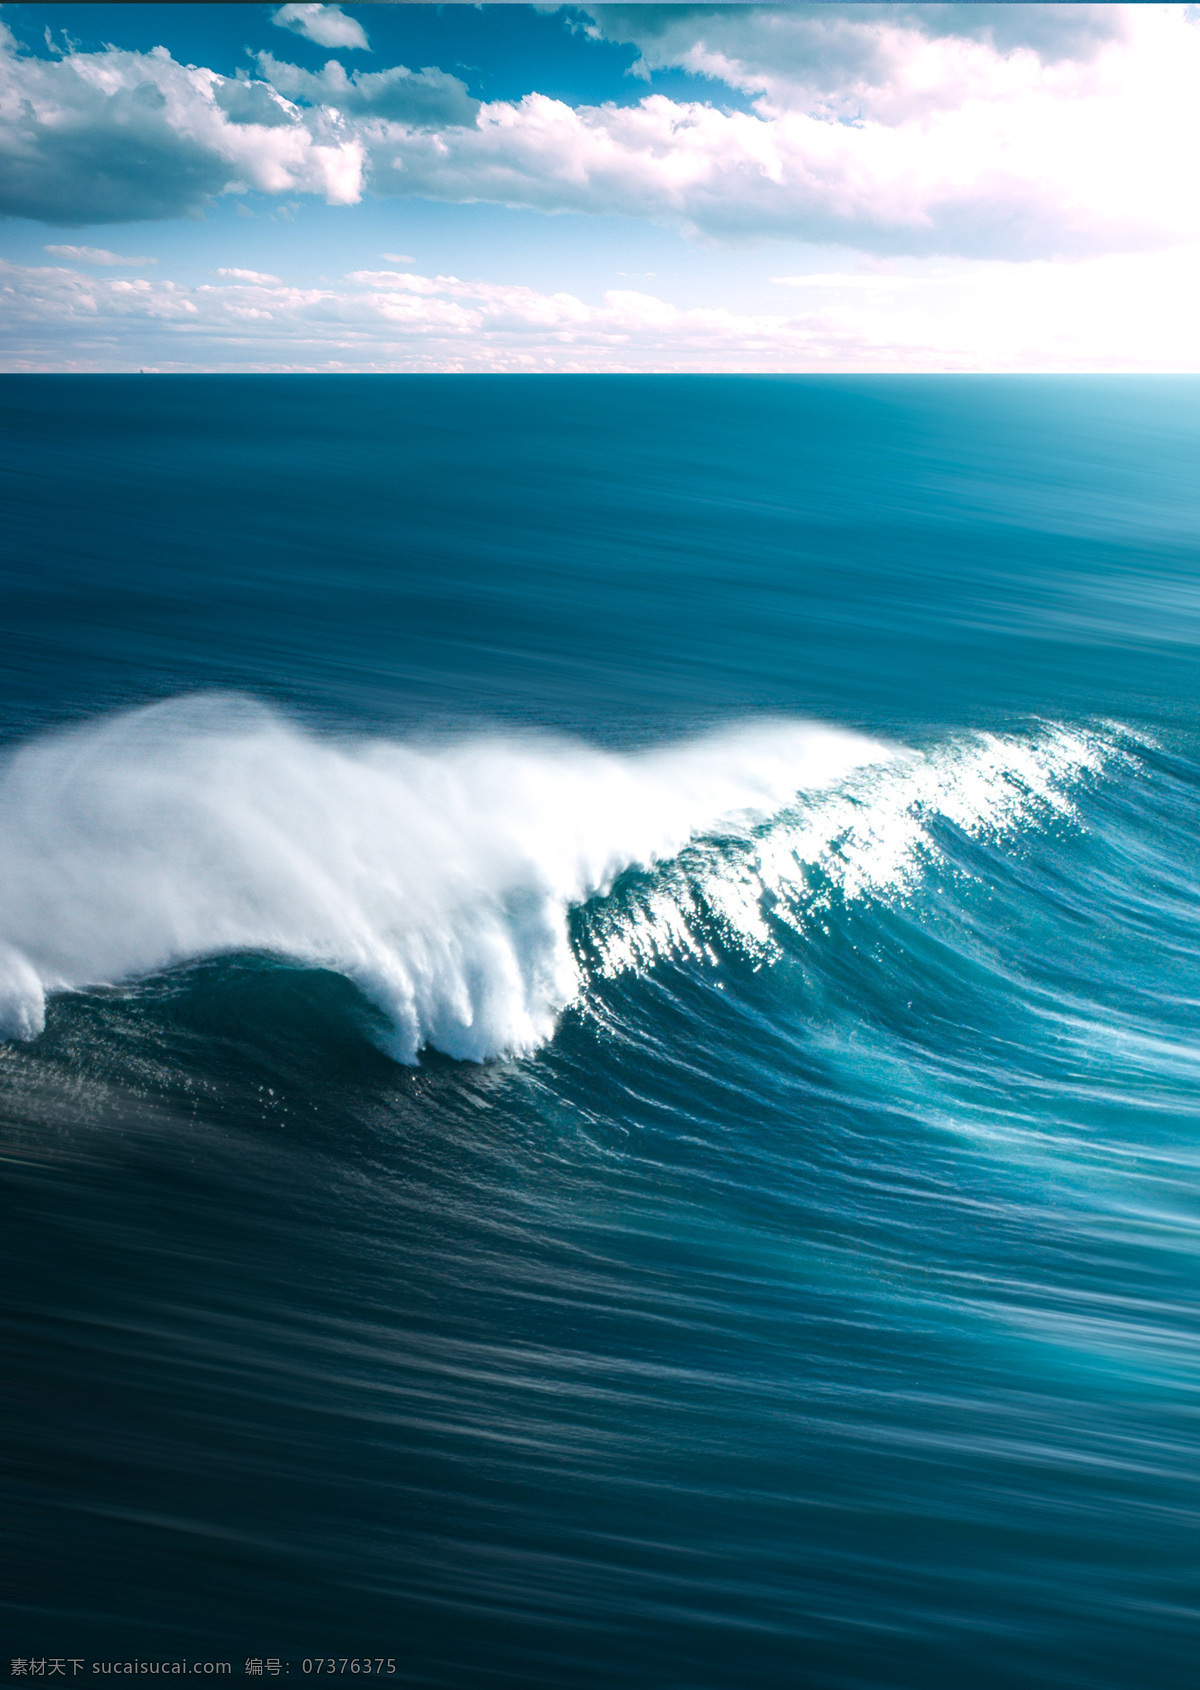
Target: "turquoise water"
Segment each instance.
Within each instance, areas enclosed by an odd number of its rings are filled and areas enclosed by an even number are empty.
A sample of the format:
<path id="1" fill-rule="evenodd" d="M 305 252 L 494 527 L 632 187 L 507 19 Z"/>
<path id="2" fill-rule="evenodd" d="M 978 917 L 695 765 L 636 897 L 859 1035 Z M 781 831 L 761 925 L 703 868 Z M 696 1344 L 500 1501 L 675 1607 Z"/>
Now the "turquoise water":
<path id="1" fill-rule="evenodd" d="M 412 1685 L 736 1687 L 1186 1686 L 1196 1679 L 1200 961 L 1199 383 L 1186 378 L 5 378 L 0 733 L 0 1115 L 5 1193 L 3 1622 L 9 1657 L 246 1659 L 385 1656 Z"/>

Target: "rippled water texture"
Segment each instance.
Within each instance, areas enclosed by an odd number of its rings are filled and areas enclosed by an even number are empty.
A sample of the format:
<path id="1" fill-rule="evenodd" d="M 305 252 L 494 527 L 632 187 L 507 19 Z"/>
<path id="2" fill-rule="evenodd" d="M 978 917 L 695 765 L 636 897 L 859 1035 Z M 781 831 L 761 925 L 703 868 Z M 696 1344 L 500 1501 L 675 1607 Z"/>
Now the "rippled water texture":
<path id="1" fill-rule="evenodd" d="M 10 1657 L 229 1658 L 384 1655 L 411 1685 L 731 1690 L 1189 1687 L 1197 1678 L 1200 1109 L 1199 382 L 1175 379 L 317 378 L 6 378 L 0 386 L 4 614 L 0 635 L 0 1127 L 5 1210 L 3 1623 Z"/>

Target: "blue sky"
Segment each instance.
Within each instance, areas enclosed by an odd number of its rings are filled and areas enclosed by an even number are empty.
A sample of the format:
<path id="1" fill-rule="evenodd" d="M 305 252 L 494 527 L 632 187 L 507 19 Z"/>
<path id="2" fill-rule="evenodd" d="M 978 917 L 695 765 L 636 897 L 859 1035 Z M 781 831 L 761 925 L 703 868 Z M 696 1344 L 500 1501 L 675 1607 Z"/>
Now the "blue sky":
<path id="1" fill-rule="evenodd" d="M 1193 181 L 1200 133 L 1200 21 L 1190 5 L 830 4 L 572 7 L 488 5 L 3 5 L 0 18 L 0 354 L 7 369 L 932 369 L 1196 369 L 1200 364 L 1196 311 L 1200 218 Z"/>

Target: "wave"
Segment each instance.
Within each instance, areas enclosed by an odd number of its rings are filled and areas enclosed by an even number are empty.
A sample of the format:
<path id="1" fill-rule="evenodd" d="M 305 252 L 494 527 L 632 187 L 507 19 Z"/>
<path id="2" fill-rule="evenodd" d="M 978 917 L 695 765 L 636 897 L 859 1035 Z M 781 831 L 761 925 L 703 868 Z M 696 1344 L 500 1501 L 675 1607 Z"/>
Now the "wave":
<path id="1" fill-rule="evenodd" d="M 1124 756 L 1121 732 L 1042 725 L 1023 735 L 971 734 L 919 752 L 820 724 L 777 720 L 730 728 L 664 748 L 616 754 L 545 736 L 481 735 L 435 746 L 320 737 L 252 700 L 207 695 L 141 709 L 23 745 L 0 768 L 0 1035 L 30 1040 L 44 1028 L 46 995 L 129 981 L 219 955 L 259 952 L 331 970 L 352 980 L 385 1015 L 387 1054 L 410 1063 L 426 1045 L 468 1060 L 532 1051 L 552 1036 L 563 1009 L 582 997 L 588 976 L 645 968 L 666 957 L 715 956 L 714 943 L 766 960 L 777 954 L 778 923 L 802 927 L 831 896 L 897 895 L 939 854 L 938 827 L 997 837 L 1034 819 L 1070 813 L 1072 786 Z"/>
<path id="2" fill-rule="evenodd" d="M 854 770 L 832 789 L 782 810 L 746 841 L 699 840 L 658 873 L 589 912 L 584 941 L 596 971 L 608 977 L 683 956 L 717 961 L 717 947 L 763 962 L 780 956 L 779 928 L 807 929 L 834 898 L 903 897 L 925 875 L 949 865 L 940 837 L 948 826 L 970 839 L 1000 843 L 1022 828 L 1056 819 L 1079 820 L 1072 792 L 1085 780 L 1133 763 L 1133 747 L 1146 742 L 1120 723 L 1080 729 L 1047 722 L 1024 734 L 969 733 Z"/>
<path id="3" fill-rule="evenodd" d="M 547 737 L 486 735 L 435 746 L 319 737 L 251 700 L 206 696 L 162 703 L 31 742 L 12 752 L 0 771 L 0 1034 L 33 1038 L 44 1028 L 46 995 L 136 979 L 185 962 L 236 952 L 265 952 L 330 969 L 352 979 L 388 1018 L 388 1054 L 411 1063 L 425 1044 L 471 1060 L 531 1050 L 546 1041 L 583 984 L 568 920 L 571 909 L 607 892 L 622 872 L 670 861 L 691 841 L 720 832 L 744 838 L 803 792 L 831 791 L 856 770 L 902 758 L 898 749 L 857 734 L 811 723 L 771 721 L 719 731 L 672 747 L 617 754 Z"/>

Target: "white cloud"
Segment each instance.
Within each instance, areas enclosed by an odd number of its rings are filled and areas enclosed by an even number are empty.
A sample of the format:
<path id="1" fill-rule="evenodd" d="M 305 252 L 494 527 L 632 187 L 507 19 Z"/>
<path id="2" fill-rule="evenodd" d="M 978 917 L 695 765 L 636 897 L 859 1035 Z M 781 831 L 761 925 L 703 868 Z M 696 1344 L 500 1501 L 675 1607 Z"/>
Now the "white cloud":
<path id="1" fill-rule="evenodd" d="M 50 244 L 43 248 L 50 255 L 74 261 L 106 266 L 125 266 L 138 267 L 157 264 L 159 259 L 153 257 L 121 255 L 103 248 L 65 244 Z"/>
<path id="2" fill-rule="evenodd" d="M 1200 231 L 1192 163 L 1200 147 L 1200 30 L 1184 7 L 1148 6 L 1122 9 L 1122 33 L 1094 43 L 1088 58 L 1047 61 L 1028 48 L 1001 54 L 987 42 L 929 38 L 918 30 L 871 27 L 888 64 L 874 104 L 855 117 L 785 98 L 777 85 L 749 113 L 651 95 L 635 105 L 575 107 L 540 94 L 484 106 L 474 127 L 431 137 L 363 127 L 375 191 L 465 201 L 481 199 L 554 212 L 618 213 L 676 223 L 695 236 L 727 241 L 776 237 L 843 245 L 874 252 L 991 255 L 1015 258 L 1133 249 L 1187 240 Z"/>
<path id="3" fill-rule="evenodd" d="M 329 48 L 369 50 L 369 43 L 361 24 L 355 19 L 344 14 L 338 4 L 303 3 L 303 0 L 292 0 L 292 3 L 284 4 L 273 14 L 272 21 L 279 26 L 290 30 L 317 44 Z"/>
<path id="4" fill-rule="evenodd" d="M 387 263 L 398 264 L 412 264 L 416 260 L 410 255 L 404 255 L 389 253 L 383 253 L 380 255 Z"/>
<path id="5" fill-rule="evenodd" d="M 18 54 L 10 32 L 0 23 L 0 213 L 66 224 L 96 224 L 197 215 L 214 194 L 253 188 L 270 194 L 313 192 L 338 205 L 360 198 L 365 150 L 334 112 L 304 112 L 280 102 L 264 84 L 255 85 L 272 121 L 247 121 L 246 114 L 227 114 L 220 98 L 245 87 L 204 68 L 179 65 L 162 46 L 143 54 L 110 47 L 95 53 L 70 52 L 53 61 Z"/>
<path id="6" fill-rule="evenodd" d="M 473 123 L 481 103 L 471 98 L 462 80 L 431 66 L 416 73 L 401 65 L 379 72 L 347 72 L 337 60 L 329 60 L 320 72 L 310 72 L 263 52 L 256 55 L 260 71 L 274 89 L 291 100 L 332 107 L 348 116 L 370 116 L 427 129 Z"/>
<path id="7" fill-rule="evenodd" d="M 282 279 L 276 275 L 246 269 L 227 267 L 220 267 L 215 273 L 221 276 L 232 280 L 246 282 L 254 284 L 282 284 Z"/>
<path id="8" fill-rule="evenodd" d="M 591 298 L 487 280 L 395 270 L 358 270 L 333 287 L 301 288 L 252 272 L 225 271 L 219 284 L 188 286 L 169 280 L 102 276 L 64 269 L 0 265 L 0 361 L 6 369 L 247 369 L 645 371 L 1200 370 L 1200 322 L 1192 306 L 1200 285 L 1200 246 L 1180 252 L 1095 258 L 1073 264 L 966 263 L 952 274 L 917 265 L 899 297 L 846 286 L 793 312 L 724 306 L 680 307 L 669 299 L 634 288 L 611 289 Z"/>
<path id="9" fill-rule="evenodd" d="M 315 73 L 261 54 L 265 82 L 233 79 L 176 63 L 168 52 L 65 52 L 56 60 L 22 57 L 0 24 L 0 212 L 76 224 L 197 214 L 215 194 L 253 189 L 272 195 L 322 194 L 331 204 L 354 204 L 364 192 L 658 220 L 708 242 L 808 241 L 876 254 L 942 254 L 1029 259 L 1170 246 L 1200 235 L 1193 162 L 1200 149 L 1200 30 L 1191 7 L 1153 4 L 1115 7 L 834 5 L 602 8 L 595 27 L 638 41 L 647 63 L 684 64 L 721 76 L 753 99 L 750 111 L 651 94 L 636 104 L 570 105 L 539 92 L 478 106 L 459 79 L 434 67 L 349 74 L 334 60 Z"/>
<path id="10" fill-rule="evenodd" d="M 769 100 L 772 104 L 840 115 L 854 120 L 867 115 L 889 121 L 945 105 L 959 105 L 969 91 L 997 91 L 1016 68 L 1036 61 L 1042 68 L 1092 62 L 1103 47 L 1126 40 L 1128 7 L 1108 4 L 858 4 L 826 0 L 821 4 L 749 5 L 603 5 L 584 8 L 592 20 L 591 35 L 635 45 L 640 53 L 634 72 L 648 77 L 653 69 L 681 68 Z"/>

